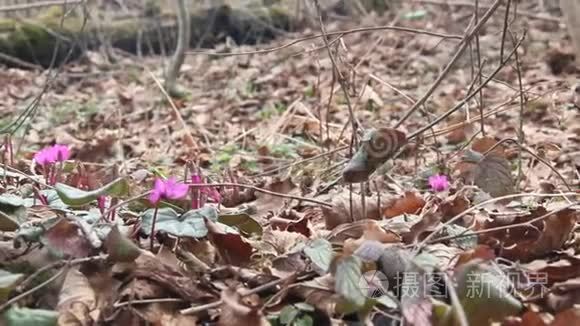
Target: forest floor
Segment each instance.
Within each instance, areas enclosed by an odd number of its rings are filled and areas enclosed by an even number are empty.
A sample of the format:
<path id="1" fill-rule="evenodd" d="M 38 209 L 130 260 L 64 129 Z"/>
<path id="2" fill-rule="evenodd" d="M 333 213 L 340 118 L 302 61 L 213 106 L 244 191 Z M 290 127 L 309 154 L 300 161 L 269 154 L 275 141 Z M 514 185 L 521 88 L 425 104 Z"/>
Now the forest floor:
<path id="1" fill-rule="evenodd" d="M 525 3 L 515 16 L 500 6 L 423 104 L 405 118 L 407 111 L 429 90 L 462 43 L 473 21 L 473 7 L 407 3 L 398 11 L 355 19 L 330 19 L 324 24 L 333 54 L 331 58 L 316 26 L 267 44 L 251 46 L 224 45 L 212 50 L 196 50 L 188 56 L 178 81 L 186 96 L 168 101 L 158 84 L 166 59 L 125 57 L 115 64 L 106 64 L 96 52 L 84 62 L 64 66 L 53 79 L 48 73 L 11 69 L 0 70 L 0 117 L 6 126 L 48 85 L 32 118 L 6 139 L 0 211 L 2 273 L 0 277 L 0 307 L 8 324 L 33 316 L 62 325 L 112 324 L 149 322 L 158 325 L 188 325 L 209 320 L 224 325 L 319 325 L 364 321 L 379 325 L 403 319 L 410 325 L 481 325 L 495 321 L 510 325 L 571 325 L 580 323 L 580 253 L 580 93 L 572 46 L 562 18 Z M 386 144 L 402 152 L 375 172 L 366 183 L 347 184 L 339 178 L 362 135 L 371 128 L 413 136 L 404 144 L 391 140 Z M 186 201 L 154 185 L 154 179 L 173 176 L 191 183 L 193 174 L 212 186 L 193 185 Z M 36 151 L 56 143 L 70 146 L 70 160 L 48 166 L 49 172 L 34 159 Z M 489 77 L 489 83 L 444 120 L 417 135 L 413 134 L 458 104 Z M 166 200 L 152 204 L 146 197 L 153 187 Z M 153 228 L 158 237 L 149 241 Z M 353 138 L 353 116 L 357 132 Z"/>

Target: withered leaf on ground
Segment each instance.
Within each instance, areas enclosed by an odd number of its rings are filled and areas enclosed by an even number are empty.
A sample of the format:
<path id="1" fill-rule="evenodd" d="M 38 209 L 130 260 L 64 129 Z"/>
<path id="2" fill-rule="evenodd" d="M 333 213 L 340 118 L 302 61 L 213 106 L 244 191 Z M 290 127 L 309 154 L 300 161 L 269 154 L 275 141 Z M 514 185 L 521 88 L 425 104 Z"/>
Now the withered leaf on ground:
<path id="1" fill-rule="evenodd" d="M 406 213 L 409 214 L 414 214 L 418 213 L 425 204 L 425 202 L 423 198 L 415 192 L 406 191 L 403 196 L 395 199 L 390 200 L 386 205 L 382 215 L 386 218 L 390 218 L 398 216 Z"/>
<path id="2" fill-rule="evenodd" d="M 554 213 L 549 213 L 544 207 L 539 207 L 525 216 L 518 216 L 509 225 L 498 224 L 496 221 L 488 222 L 484 225 L 484 229 L 503 226 L 503 229 L 480 235 L 480 241 L 489 242 L 494 239 L 500 241 L 503 246 L 501 252 L 504 257 L 516 260 L 526 261 L 544 255 L 561 248 L 569 237 L 573 229 L 579 214 L 577 211 L 570 209 L 561 210 Z M 537 221 L 530 225 L 514 227 L 510 227 L 511 224 L 524 223 L 543 216 L 548 216 L 541 220 Z"/>
<path id="3" fill-rule="evenodd" d="M 41 241 L 57 254 L 69 256 L 77 258 L 87 256 L 93 249 L 90 243 L 80 227 L 75 223 L 64 218 L 62 218 L 44 233 Z"/>
<path id="4" fill-rule="evenodd" d="M 344 240 L 343 251 L 344 256 L 352 255 L 365 241 L 376 241 L 383 244 L 392 243 L 396 243 L 401 241 L 401 237 L 395 233 L 386 230 L 379 225 L 379 223 L 373 220 L 369 220 L 363 224 L 363 228 L 362 235 L 358 238 L 355 239 L 351 238 Z"/>
<path id="5" fill-rule="evenodd" d="M 466 184 L 474 184 L 484 191 L 488 193 L 493 197 L 499 197 L 513 193 L 514 187 L 514 183 L 511 171 L 511 167 L 506 158 L 492 151 L 485 156 L 480 153 L 471 150 L 467 150 L 462 158 L 462 161 L 456 166 L 459 176 L 464 179 Z"/>
<path id="6" fill-rule="evenodd" d="M 228 326 L 232 325 L 251 326 L 267 326 L 271 324 L 266 319 L 259 306 L 252 306 L 248 305 L 248 302 L 245 302 L 238 292 L 234 289 L 228 288 L 222 292 L 221 296 L 222 300 L 221 311 L 218 323 L 218 326 Z"/>
<path id="7" fill-rule="evenodd" d="M 208 237 L 212 243 L 217 249 L 224 262 L 238 266 L 242 266 L 248 263 L 253 250 L 252 246 L 243 239 L 240 234 L 231 232 L 229 232 L 217 224 L 210 220 L 206 219 L 205 221 L 208 231 Z"/>
<path id="8" fill-rule="evenodd" d="M 162 263 L 160 260 L 153 256 L 145 254 L 141 254 L 134 262 L 135 266 L 131 268 L 130 273 L 133 277 L 141 279 L 146 279 L 162 286 L 169 291 L 177 295 L 184 300 L 191 302 L 195 302 L 199 300 L 213 299 L 213 295 L 206 289 L 201 288 L 200 284 L 190 276 L 186 276 L 179 272 L 177 268 Z"/>
<path id="9" fill-rule="evenodd" d="M 326 229 L 332 230 L 339 225 L 352 222 L 368 219 L 378 220 L 382 218 L 382 213 L 379 209 L 378 201 L 376 196 L 366 197 L 366 216 L 363 216 L 362 203 L 361 205 L 360 196 L 353 196 L 352 205 L 352 209 L 353 217 L 350 216 L 350 195 L 345 191 L 333 197 L 332 203 L 333 207 L 322 207 L 323 216 L 325 221 Z M 389 205 L 391 197 L 385 196 L 381 196 L 381 200 L 380 209 L 382 210 Z"/>

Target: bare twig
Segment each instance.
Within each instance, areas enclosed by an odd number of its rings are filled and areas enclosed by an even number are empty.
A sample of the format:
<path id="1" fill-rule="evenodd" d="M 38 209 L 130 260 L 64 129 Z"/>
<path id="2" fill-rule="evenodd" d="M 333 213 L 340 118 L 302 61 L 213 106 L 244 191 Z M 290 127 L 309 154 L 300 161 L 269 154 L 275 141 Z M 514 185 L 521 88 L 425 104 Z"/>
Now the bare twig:
<path id="1" fill-rule="evenodd" d="M 31 3 L 21 4 L 17 4 L 5 6 L 0 7 L 0 12 L 20 11 L 28 9 L 47 7 L 59 5 L 72 4 L 78 4 L 83 2 L 86 0 L 56 0 L 52 1 L 40 1 Z"/>
<path id="2" fill-rule="evenodd" d="M 573 192 L 568 193 L 554 194 L 528 193 L 512 194 L 494 198 L 485 201 L 473 206 L 469 208 L 457 215 L 451 218 L 444 223 L 436 227 L 434 231 L 427 236 L 419 243 L 415 247 L 415 253 L 417 253 L 427 244 L 431 241 L 433 237 L 446 227 L 454 223 L 466 215 L 489 204 L 504 200 L 509 199 L 524 197 L 559 197 L 574 196 L 578 196 L 578 194 Z"/>
<path id="3" fill-rule="evenodd" d="M 10 299 L 1 305 L 0 306 L 0 312 L 4 311 L 7 308 L 13 304 L 26 297 L 32 294 L 46 286 L 54 281 L 62 275 L 67 269 L 61 269 L 61 270 L 51 277 L 45 281 L 38 285 L 25 292 L 18 295 Z"/>
<path id="4" fill-rule="evenodd" d="M 567 182 L 565 178 L 547 161 L 536 154 L 533 151 L 522 144 L 519 141 L 512 138 L 506 138 L 499 141 L 487 150 L 483 155 L 485 156 L 498 146 L 506 142 L 512 142 L 519 146 L 521 150 L 525 151 L 539 161 L 545 165 L 556 174 L 568 189 L 569 191 L 573 191 L 571 187 Z"/>
<path id="5" fill-rule="evenodd" d="M 453 113 L 458 110 L 474 96 L 493 79 L 494 76 L 505 66 L 505 62 L 502 62 L 496 69 L 496 70 L 489 75 L 477 88 L 452 108 L 427 125 L 419 129 L 408 136 L 408 140 L 414 138 L 421 134 L 446 118 Z M 519 47 L 523 41 L 525 37 L 525 33 L 508 56 L 507 61 L 514 53 Z M 417 107 L 417 105 L 414 105 L 413 108 Z"/>
<path id="6" fill-rule="evenodd" d="M 455 54 L 443 70 L 438 77 L 424 94 L 403 116 L 394 126 L 396 128 L 409 118 L 413 112 L 417 110 L 422 105 L 423 105 L 450 71 L 461 56 L 475 35 L 477 35 L 484 24 L 488 21 L 499 6 L 503 0 L 496 0 L 493 4 L 483 16 L 479 22 L 479 23 L 474 26 L 471 31 L 466 34 Z M 482 87 L 478 87 L 478 91 L 482 89 Z M 443 119 L 438 119 L 435 121 L 440 121 Z"/>
<path id="7" fill-rule="evenodd" d="M 453 308 L 461 326 L 469 326 L 468 320 L 466 316 L 465 312 L 456 292 L 453 282 L 447 274 L 443 273 L 445 281 L 451 301 Z"/>
<path id="8" fill-rule="evenodd" d="M 252 289 L 247 290 L 239 294 L 243 297 L 261 292 L 267 290 L 280 284 L 296 278 L 295 273 L 287 277 L 278 279 L 259 286 Z M 217 301 L 203 305 L 189 308 L 181 310 L 180 313 L 184 315 L 190 315 L 194 314 L 211 309 L 218 308 L 222 303 L 222 299 Z"/>
<path id="9" fill-rule="evenodd" d="M 390 30 L 410 33 L 421 34 L 448 39 L 462 40 L 462 36 L 458 35 L 437 33 L 430 31 L 397 26 L 375 26 L 371 27 L 365 27 L 341 31 L 327 32 L 325 36 L 341 36 L 356 33 L 376 31 L 386 30 Z M 265 54 L 281 50 L 302 42 L 323 37 L 323 34 L 315 34 L 317 35 L 308 36 L 294 40 L 288 43 L 275 47 L 254 51 L 227 53 L 203 51 L 188 51 L 187 54 L 192 54 L 216 56 L 238 56 L 242 55 Z"/>

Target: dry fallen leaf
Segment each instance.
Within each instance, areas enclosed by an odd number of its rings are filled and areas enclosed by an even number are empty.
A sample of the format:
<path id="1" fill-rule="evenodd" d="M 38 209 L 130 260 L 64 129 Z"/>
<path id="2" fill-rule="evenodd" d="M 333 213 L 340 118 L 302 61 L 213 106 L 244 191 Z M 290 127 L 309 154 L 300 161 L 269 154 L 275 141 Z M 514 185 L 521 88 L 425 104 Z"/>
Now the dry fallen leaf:
<path id="1" fill-rule="evenodd" d="M 401 241 L 401 237 L 394 233 L 389 231 L 384 230 L 376 221 L 372 220 L 367 220 L 363 227 L 363 233 L 361 237 L 357 239 L 345 239 L 343 247 L 343 256 L 350 256 L 360 247 L 363 242 L 368 241 L 376 241 L 383 244 L 390 243 L 396 243 Z"/>
<path id="2" fill-rule="evenodd" d="M 232 325 L 249 326 L 270 326 L 269 322 L 267 321 L 259 307 L 254 305 L 250 306 L 247 301 L 246 303 L 235 289 L 229 288 L 223 291 L 221 296 L 222 300 L 221 312 L 217 326 L 228 326 Z"/>
<path id="3" fill-rule="evenodd" d="M 460 163 L 456 167 L 460 178 L 463 178 L 467 184 L 474 184 L 484 191 L 488 193 L 493 197 L 499 197 L 513 193 L 514 183 L 511 173 L 511 168 L 509 163 L 506 158 L 496 153 L 491 152 L 484 156 L 477 152 L 469 150 L 464 153 Z"/>
<path id="4" fill-rule="evenodd" d="M 329 231 L 340 225 L 346 223 L 368 219 L 379 220 L 381 217 L 376 197 L 367 197 L 366 204 L 366 216 L 363 216 L 362 204 L 357 196 L 353 196 L 352 205 L 353 218 L 350 217 L 350 195 L 346 192 L 342 192 L 340 195 L 334 196 L 332 201 L 333 207 L 321 207 L 326 227 Z M 385 207 L 389 202 L 389 197 L 381 196 L 381 208 Z"/>
<path id="5" fill-rule="evenodd" d="M 91 245 L 84 234 L 81 228 L 73 222 L 63 218 L 45 232 L 44 237 L 47 245 L 52 249 L 69 256 L 77 258 L 86 256 L 90 253 L 92 249 Z"/>
<path id="6" fill-rule="evenodd" d="M 571 209 L 566 209 L 555 213 L 549 214 L 545 208 L 539 207 L 530 213 L 529 215 L 516 217 L 511 223 L 506 225 L 497 223 L 497 220 L 492 222 L 488 222 L 484 225 L 484 229 L 502 226 L 506 228 L 491 232 L 488 234 L 481 234 L 480 239 L 485 242 L 494 239 L 499 241 L 503 244 L 502 256 L 512 259 L 526 261 L 544 255 L 561 248 L 569 237 L 577 220 L 579 213 Z M 509 225 L 517 223 L 523 223 L 548 214 L 548 217 L 536 222 L 532 225 L 509 228 Z"/>
<path id="7" fill-rule="evenodd" d="M 226 263 L 238 266 L 246 265 L 250 261 L 250 257 L 253 251 L 252 246 L 243 239 L 240 234 L 224 232 L 217 224 L 210 220 L 205 219 L 208 230 L 208 237 L 214 246 L 216 247 L 222 258 Z"/>
<path id="8" fill-rule="evenodd" d="M 396 199 L 390 201 L 383 212 L 383 216 L 386 218 L 390 218 L 404 214 L 416 214 L 425 205 L 425 201 L 415 192 L 405 192 L 403 196 Z"/>

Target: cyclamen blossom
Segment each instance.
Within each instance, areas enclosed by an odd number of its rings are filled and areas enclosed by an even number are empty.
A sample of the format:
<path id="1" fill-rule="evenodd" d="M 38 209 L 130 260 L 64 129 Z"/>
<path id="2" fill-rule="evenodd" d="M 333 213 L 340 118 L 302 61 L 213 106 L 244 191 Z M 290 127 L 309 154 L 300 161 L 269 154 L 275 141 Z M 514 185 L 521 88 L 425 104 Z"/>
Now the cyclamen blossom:
<path id="1" fill-rule="evenodd" d="M 204 201 L 203 196 L 201 202 L 202 203 L 198 203 L 197 198 L 199 194 L 205 195 L 210 198 L 216 203 L 221 202 L 221 196 L 219 192 L 213 187 L 209 187 L 193 188 L 194 199 L 193 199 L 192 208 L 198 208 L 204 205 Z M 191 178 L 192 184 L 203 184 L 204 182 L 200 174 L 194 174 Z"/>
<path id="2" fill-rule="evenodd" d="M 184 198 L 187 194 L 188 190 L 188 186 L 185 184 L 177 181 L 175 177 L 171 177 L 165 180 L 158 178 L 155 182 L 154 187 L 149 197 L 149 199 L 152 204 L 156 204 L 162 199 L 180 199 Z"/>
<path id="3" fill-rule="evenodd" d="M 429 186 L 430 184 L 432 190 L 438 192 L 444 191 L 449 188 L 450 184 L 449 185 L 448 176 L 444 175 L 437 174 L 429 177 Z"/>
<path id="4" fill-rule="evenodd" d="M 67 145 L 55 144 L 52 148 L 57 161 L 65 161 L 69 159 L 70 157 L 70 150 L 68 146 Z"/>
<path id="5" fill-rule="evenodd" d="M 40 150 L 35 154 L 34 159 L 36 163 L 43 166 L 52 164 L 56 162 L 60 162 L 68 160 L 70 157 L 70 148 L 66 145 L 56 144 L 50 147 L 46 147 Z"/>

